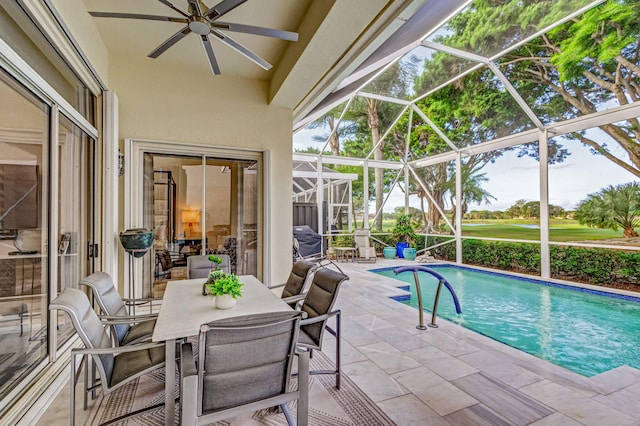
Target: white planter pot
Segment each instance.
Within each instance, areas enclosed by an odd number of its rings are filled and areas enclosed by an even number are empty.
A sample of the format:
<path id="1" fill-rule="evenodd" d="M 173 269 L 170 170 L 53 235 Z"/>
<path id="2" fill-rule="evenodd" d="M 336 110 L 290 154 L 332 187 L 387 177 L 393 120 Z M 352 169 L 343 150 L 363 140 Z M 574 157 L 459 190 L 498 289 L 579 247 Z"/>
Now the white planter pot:
<path id="1" fill-rule="evenodd" d="M 232 297 L 231 295 L 225 294 L 226 295 L 222 295 L 216 296 L 215 301 L 216 308 L 221 309 L 229 309 L 233 308 L 236 304 L 237 300 Z"/>

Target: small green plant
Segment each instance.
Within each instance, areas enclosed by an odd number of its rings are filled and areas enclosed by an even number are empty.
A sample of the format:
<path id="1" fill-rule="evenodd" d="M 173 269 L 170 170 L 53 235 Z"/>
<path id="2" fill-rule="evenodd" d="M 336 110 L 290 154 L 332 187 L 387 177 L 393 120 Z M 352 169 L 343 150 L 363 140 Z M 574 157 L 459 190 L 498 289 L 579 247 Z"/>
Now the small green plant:
<path id="1" fill-rule="evenodd" d="M 212 269 L 216 270 L 219 269 L 219 265 L 222 263 L 222 259 L 221 258 L 217 256 L 212 254 L 213 255 L 209 255 L 208 259 L 212 262 L 213 266 Z"/>
<path id="2" fill-rule="evenodd" d="M 223 275 L 211 282 L 207 281 L 208 294 L 213 297 L 227 294 L 231 296 L 235 299 L 238 297 L 242 296 L 241 287 L 242 289 L 243 284 L 239 282 L 237 275 L 233 274 L 227 274 L 221 271 Z M 216 273 L 217 271 L 210 272 L 210 279 L 212 274 Z"/>
<path id="3" fill-rule="evenodd" d="M 208 278 L 207 283 L 212 283 L 219 279 L 224 277 L 227 275 L 223 270 L 219 269 L 215 269 L 215 270 L 210 271 Z"/>
<path id="4" fill-rule="evenodd" d="M 209 284 L 213 283 L 219 279 L 227 275 L 223 270 L 219 269 L 212 269 L 209 273 L 207 280 L 203 285 L 202 288 L 202 295 L 206 295 L 210 294 L 208 288 Z"/>
<path id="5" fill-rule="evenodd" d="M 416 238 L 416 234 L 413 226 L 411 220 L 413 215 L 409 214 L 402 214 L 397 217 L 395 225 L 392 230 L 392 234 L 396 241 L 401 242 L 407 242 L 412 246 L 414 243 Z"/>

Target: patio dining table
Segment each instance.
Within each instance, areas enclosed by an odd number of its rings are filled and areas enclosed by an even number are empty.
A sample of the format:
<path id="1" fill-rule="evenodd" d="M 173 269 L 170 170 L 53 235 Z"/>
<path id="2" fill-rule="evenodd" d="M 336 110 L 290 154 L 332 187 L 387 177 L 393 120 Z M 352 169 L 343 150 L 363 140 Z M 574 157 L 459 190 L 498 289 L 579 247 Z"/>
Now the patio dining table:
<path id="1" fill-rule="evenodd" d="M 206 278 L 185 280 L 170 281 L 167 285 L 152 338 L 153 342 L 166 342 L 166 354 L 165 403 L 165 425 L 174 425 L 175 384 L 173 379 L 176 373 L 175 357 L 176 353 L 176 341 L 183 338 L 198 335 L 201 325 L 216 320 L 252 314 L 286 311 L 292 310 L 284 301 L 252 275 L 239 276 L 240 282 L 244 284 L 241 297 L 234 308 L 225 310 L 215 308 L 214 301 L 208 296 L 202 296 L 202 285 Z"/>

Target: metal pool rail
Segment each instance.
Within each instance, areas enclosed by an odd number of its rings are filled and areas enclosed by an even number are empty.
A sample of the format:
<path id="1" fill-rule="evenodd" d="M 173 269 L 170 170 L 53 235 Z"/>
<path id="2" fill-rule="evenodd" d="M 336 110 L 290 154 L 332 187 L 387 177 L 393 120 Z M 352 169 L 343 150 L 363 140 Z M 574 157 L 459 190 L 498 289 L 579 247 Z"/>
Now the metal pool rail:
<path id="1" fill-rule="evenodd" d="M 457 314 L 461 314 L 462 312 L 456 293 L 446 279 L 436 271 L 422 266 L 408 266 L 395 269 L 394 272 L 397 275 L 404 272 L 413 272 L 415 282 L 418 301 L 419 319 L 419 324 L 415 327 L 421 330 L 425 330 L 423 315 L 423 311 L 422 298 L 419 279 L 418 272 L 424 272 L 432 275 L 439 280 L 433 306 L 431 323 L 427 325 L 431 327 L 437 328 L 436 319 L 437 306 L 439 299 L 443 283 L 450 292 L 452 296 Z"/>

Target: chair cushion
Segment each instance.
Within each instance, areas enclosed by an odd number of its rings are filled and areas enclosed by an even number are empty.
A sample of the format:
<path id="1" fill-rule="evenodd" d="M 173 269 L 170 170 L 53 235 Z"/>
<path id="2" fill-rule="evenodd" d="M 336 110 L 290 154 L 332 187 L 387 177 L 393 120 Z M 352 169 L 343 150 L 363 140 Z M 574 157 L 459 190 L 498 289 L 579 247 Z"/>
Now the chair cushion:
<path id="1" fill-rule="evenodd" d="M 292 270 L 283 290 L 282 295 L 283 298 L 297 295 L 302 292 L 306 279 L 309 273 L 316 265 L 315 263 L 309 261 L 301 260 L 294 263 Z"/>
<path id="2" fill-rule="evenodd" d="M 164 365 L 165 355 L 165 351 L 164 347 L 158 347 L 150 349 L 123 353 L 116 356 L 114 361 L 113 370 L 110 381 L 109 386 L 112 387 L 123 381 L 144 371 L 151 368 L 157 368 Z"/>
<path id="3" fill-rule="evenodd" d="M 301 313 L 294 311 L 285 311 L 243 316 L 209 323 L 210 330 L 200 340 L 205 342 L 200 347 L 200 368 L 204 368 L 202 409 L 204 413 L 228 408 L 286 393 L 288 389 L 289 377 L 293 355 L 295 333 L 298 329 L 298 323 Z"/>
<path id="4" fill-rule="evenodd" d="M 126 345 L 130 344 L 134 342 L 140 341 L 148 337 L 150 338 L 153 333 L 156 321 L 152 319 L 151 321 L 147 321 L 136 324 L 130 327 L 128 331 L 120 343 L 120 345 Z"/>
<path id="5" fill-rule="evenodd" d="M 301 329 L 299 331 L 298 340 L 298 344 L 308 348 L 315 349 L 321 349 L 319 345 L 318 346 L 311 337 Z"/>
<path id="6" fill-rule="evenodd" d="M 326 268 L 322 268 L 316 272 L 311 286 L 304 300 L 301 310 L 306 313 L 309 319 L 331 312 L 335 301 L 337 297 L 339 288 L 341 283 L 348 278 L 346 275 Z M 305 333 L 318 346 L 322 346 L 322 336 L 324 328 L 327 320 L 300 326 L 300 331 Z"/>

